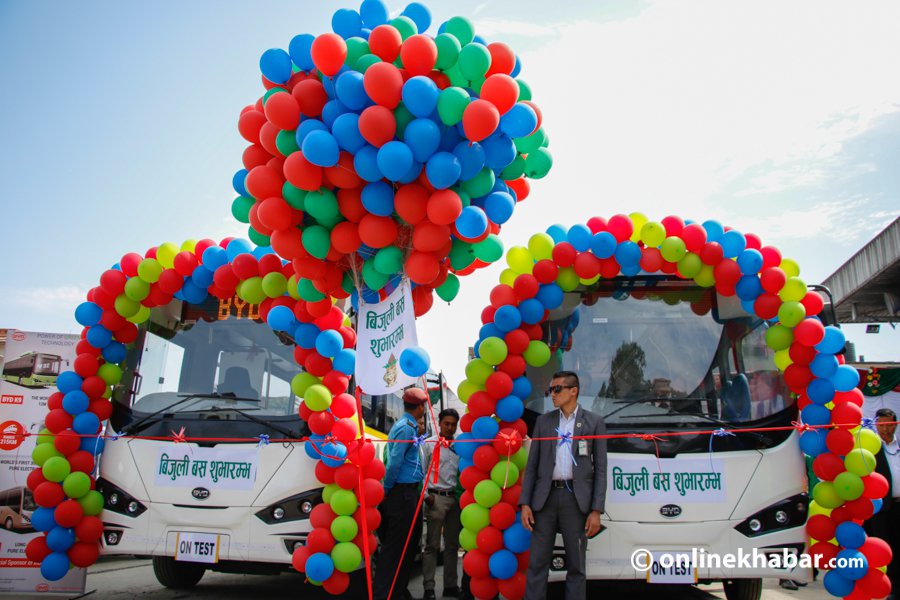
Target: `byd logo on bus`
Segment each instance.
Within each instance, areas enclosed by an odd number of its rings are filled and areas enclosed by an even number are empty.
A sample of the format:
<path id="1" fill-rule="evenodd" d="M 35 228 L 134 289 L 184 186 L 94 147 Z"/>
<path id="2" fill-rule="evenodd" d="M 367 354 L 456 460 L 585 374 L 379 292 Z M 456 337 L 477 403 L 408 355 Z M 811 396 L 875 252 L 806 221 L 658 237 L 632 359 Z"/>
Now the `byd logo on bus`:
<path id="1" fill-rule="evenodd" d="M 0 450 L 10 451 L 17 448 L 23 443 L 25 430 L 24 426 L 20 423 L 16 421 L 5 421 L 0 426 Z"/>

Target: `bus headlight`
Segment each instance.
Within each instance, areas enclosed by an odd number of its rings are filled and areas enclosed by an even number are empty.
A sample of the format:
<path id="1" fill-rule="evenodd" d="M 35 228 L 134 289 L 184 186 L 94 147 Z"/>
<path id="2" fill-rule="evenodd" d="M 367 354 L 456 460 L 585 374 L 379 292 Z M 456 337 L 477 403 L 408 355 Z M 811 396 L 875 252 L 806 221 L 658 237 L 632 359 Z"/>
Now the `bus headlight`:
<path id="1" fill-rule="evenodd" d="M 109 495 L 108 499 L 108 503 L 110 506 L 114 506 L 118 505 L 119 501 L 119 495 L 114 492 Z"/>
<path id="2" fill-rule="evenodd" d="M 751 519 L 748 524 L 750 530 L 755 533 L 759 532 L 762 528 L 762 523 L 757 519 Z"/>
<path id="3" fill-rule="evenodd" d="M 322 494 L 323 488 L 314 488 L 299 494 L 279 500 L 260 510 L 255 513 L 256 517 L 269 525 L 307 519 L 315 506 L 322 503 Z"/>
<path id="4" fill-rule="evenodd" d="M 313 503 L 307 500 L 300 503 L 299 508 L 302 513 L 307 514 L 311 513 L 311 512 L 314 507 Z"/>
<path id="5" fill-rule="evenodd" d="M 790 520 L 786 512 L 782 510 L 780 510 L 775 513 L 775 519 L 777 523 L 782 525 L 787 523 Z"/>
<path id="6" fill-rule="evenodd" d="M 128 513 L 132 514 L 136 513 L 139 509 L 139 503 L 135 501 L 130 501 L 127 506 L 126 509 Z"/>
<path id="7" fill-rule="evenodd" d="M 273 519 L 279 521 L 283 519 L 285 515 L 285 510 L 280 506 L 278 506 L 273 509 L 272 514 Z"/>
<path id="8" fill-rule="evenodd" d="M 747 537 L 754 537 L 786 529 L 802 526 L 806 521 L 808 502 L 808 496 L 805 492 L 780 501 L 750 516 L 734 528 Z"/>
<path id="9" fill-rule="evenodd" d="M 147 507 L 138 500 L 123 490 L 103 478 L 97 480 L 96 488 L 104 498 L 104 509 L 120 514 L 131 517 L 136 517 L 146 511 Z"/>

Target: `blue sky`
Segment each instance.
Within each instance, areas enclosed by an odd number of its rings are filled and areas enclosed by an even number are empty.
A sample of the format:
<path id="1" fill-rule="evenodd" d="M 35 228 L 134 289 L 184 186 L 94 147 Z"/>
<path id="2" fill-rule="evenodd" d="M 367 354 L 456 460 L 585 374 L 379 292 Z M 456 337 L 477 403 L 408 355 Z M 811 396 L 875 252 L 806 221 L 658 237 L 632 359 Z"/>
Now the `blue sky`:
<path id="1" fill-rule="evenodd" d="M 807 283 L 819 283 L 900 213 L 900 81 L 896 76 L 898 4 L 890 2 L 719 2 L 715 1 L 567 3 L 456 0 L 430 3 L 435 25 L 458 13 L 470 17 L 484 38 L 508 42 L 520 54 L 525 78 L 543 111 L 555 164 L 548 178 L 537 182 L 502 233 L 506 246 L 519 245 L 554 221 L 570 225 L 593 216 L 640 211 L 657 220 L 670 213 L 700 220 L 711 218 L 759 236 L 799 262 Z M 52 3 L 0 1 L 0 171 L 5 258 L 0 263 L 0 326 L 59 332 L 78 331 L 71 312 L 102 271 L 128 251 L 142 251 L 166 241 L 245 234 L 230 216 L 231 182 L 245 144 L 235 129 L 239 110 L 260 96 L 258 56 L 269 47 L 285 47 L 297 33 L 330 31 L 330 14 L 351 2 L 130 2 Z M 463 290 L 452 306 L 438 305 L 420 322 L 420 340 L 454 385 L 462 376 L 467 347 L 476 339 L 479 314 L 501 269 L 499 265 L 463 280 Z M 887 325 L 877 337 L 849 327 L 850 338 L 869 360 L 900 360 L 900 336 Z M 406 4 L 388 3 L 393 14 Z"/>

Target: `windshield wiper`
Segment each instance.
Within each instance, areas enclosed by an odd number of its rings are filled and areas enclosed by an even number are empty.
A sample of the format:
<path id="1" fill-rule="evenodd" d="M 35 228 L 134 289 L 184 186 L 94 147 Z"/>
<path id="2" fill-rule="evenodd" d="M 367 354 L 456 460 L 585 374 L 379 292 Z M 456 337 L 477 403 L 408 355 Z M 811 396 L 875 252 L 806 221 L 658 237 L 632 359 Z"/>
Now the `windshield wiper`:
<path id="1" fill-rule="evenodd" d="M 233 393 L 220 394 L 218 393 L 194 393 L 190 394 L 179 394 L 180 399 L 173 403 L 149 414 L 135 422 L 123 428 L 120 433 L 126 435 L 136 433 L 160 419 L 151 420 L 151 419 L 189 401 L 197 399 L 222 399 L 238 401 L 239 400 L 253 402 L 259 402 L 258 399 L 236 397 Z"/>
<path id="2" fill-rule="evenodd" d="M 246 410 L 233 407 L 224 407 L 214 406 L 204 410 L 201 412 L 234 412 L 241 415 L 250 421 L 269 427 L 291 439 L 299 438 L 298 434 L 267 420 L 256 417 L 250 414 Z M 253 410 L 259 410 L 254 408 Z"/>
<path id="3" fill-rule="evenodd" d="M 669 402 L 676 401 L 680 402 L 693 401 L 698 401 L 707 400 L 707 398 L 692 397 L 680 398 L 658 397 L 649 397 L 633 400 L 618 400 L 613 402 L 613 404 L 623 404 L 619 407 L 607 414 L 603 415 L 604 420 L 609 417 L 634 404 L 640 404 L 652 402 Z"/>
<path id="4" fill-rule="evenodd" d="M 767 446 L 772 445 L 772 440 L 760 432 L 750 431 L 745 431 L 739 428 L 735 429 L 735 423 L 730 423 L 702 413 L 673 413 L 679 415 L 696 417 L 718 425 L 734 434 L 741 434 L 749 436 Z"/>

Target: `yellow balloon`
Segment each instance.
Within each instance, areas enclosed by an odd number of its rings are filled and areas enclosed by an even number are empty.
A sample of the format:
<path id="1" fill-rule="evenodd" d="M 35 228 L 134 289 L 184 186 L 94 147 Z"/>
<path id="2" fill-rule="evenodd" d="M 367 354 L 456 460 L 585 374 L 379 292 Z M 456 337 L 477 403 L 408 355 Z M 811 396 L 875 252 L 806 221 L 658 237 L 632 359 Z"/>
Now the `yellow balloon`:
<path id="1" fill-rule="evenodd" d="M 156 258 L 159 263 L 165 268 L 173 268 L 175 255 L 179 252 L 178 246 L 170 242 L 166 242 L 158 246 Z"/>
<path id="2" fill-rule="evenodd" d="M 640 230 L 640 240 L 644 242 L 645 246 L 655 248 L 661 245 L 666 237 L 666 232 L 665 228 L 662 224 L 655 222 L 646 222 Z"/>
<path id="3" fill-rule="evenodd" d="M 499 283 L 509 286 L 513 286 L 516 279 L 519 275 L 517 272 L 510 268 L 507 268 L 502 271 L 499 277 Z"/>
<path id="4" fill-rule="evenodd" d="M 781 263 L 780 267 L 785 273 L 789 277 L 798 277 L 800 273 L 800 268 L 797 262 L 792 259 L 784 258 Z"/>
<path id="5" fill-rule="evenodd" d="M 138 309 L 137 313 L 125 319 L 135 324 L 140 324 L 146 321 L 150 316 L 150 312 L 151 312 L 149 308 L 141 304 Z"/>
<path id="6" fill-rule="evenodd" d="M 532 273 L 534 265 L 534 261 L 531 253 L 526 247 L 518 246 L 513 246 L 508 252 L 506 256 L 506 260 L 509 267 L 519 274 Z"/>
<path id="7" fill-rule="evenodd" d="M 295 300 L 301 300 L 299 293 L 298 287 L 298 283 L 296 275 L 291 275 L 288 280 L 287 289 L 289 296 Z"/>
<path id="8" fill-rule="evenodd" d="M 599 274 L 589 279 L 580 278 L 580 283 L 586 286 L 587 286 L 591 285 L 595 283 L 600 279 L 600 275 Z"/>
<path id="9" fill-rule="evenodd" d="M 529 237 L 528 245 L 528 249 L 535 261 L 551 258 L 554 245 L 553 239 L 549 234 L 543 233 L 539 233 Z"/>
<path id="10" fill-rule="evenodd" d="M 186 251 L 193 252 L 195 249 L 198 240 L 189 239 L 191 240 L 186 240 L 182 243 L 180 251 Z"/>
<path id="11" fill-rule="evenodd" d="M 822 514 L 820 515 L 830 516 L 833 509 L 823 507 L 813 500 L 809 504 L 809 515 L 812 516 Z"/>
<path id="12" fill-rule="evenodd" d="M 694 277 L 694 281 L 701 287 L 708 288 L 715 285 L 714 271 L 714 267 L 711 265 L 704 264 L 701 268 L 699 273 Z"/>
<path id="13" fill-rule="evenodd" d="M 580 282 L 580 279 L 572 267 L 564 267 L 559 269 L 557 278 L 556 279 L 556 283 L 563 291 L 567 292 L 574 291 L 578 286 Z"/>
<path id="14" fill-rule="evenodd" d="M 471 395 L 476 392 L 481 390 L 483 388 L 480 388 L 472 382 L 468 380 L 463 380 L 459 385 L 457 389 L 457 396 L 462 402 L 466 403 Z"/>
<path id="15" fill-rule="evenodd" d="M 880 451 L 882 446 L 880 438 L 876 432 L 866 428 L 860 428 L 854 435 L 854 446 L 863 448 L 876 455 Z"/>
<path id="16" fill-rule="evenodd" d="M 778 295 L 784 302 L 799 301 L 803 299 L 807 292 L 807 287 L 804 281 L 795 276 L 789 276 L 784 286 Z"/>
<path id="17" fill-rule="evenodd" d="M 634 212 L 629 214 L 629 215 L 634 227 L 632 235 L 630 239 L 635 243 L 639 241 L 640 239 L 643 226 L 648 222 L 648 218 L 642 213 L 638 212 Z"/>
<path id="18" fill-rule="evenodd" d="M 792 359 L 790 357 L 789 353 L 789 349 L 784 349 L 775 352 L 774 358 L 774 362 L 776 366 L 779 370 L 783 372 L 787 367 L 793 363 Z"/>

